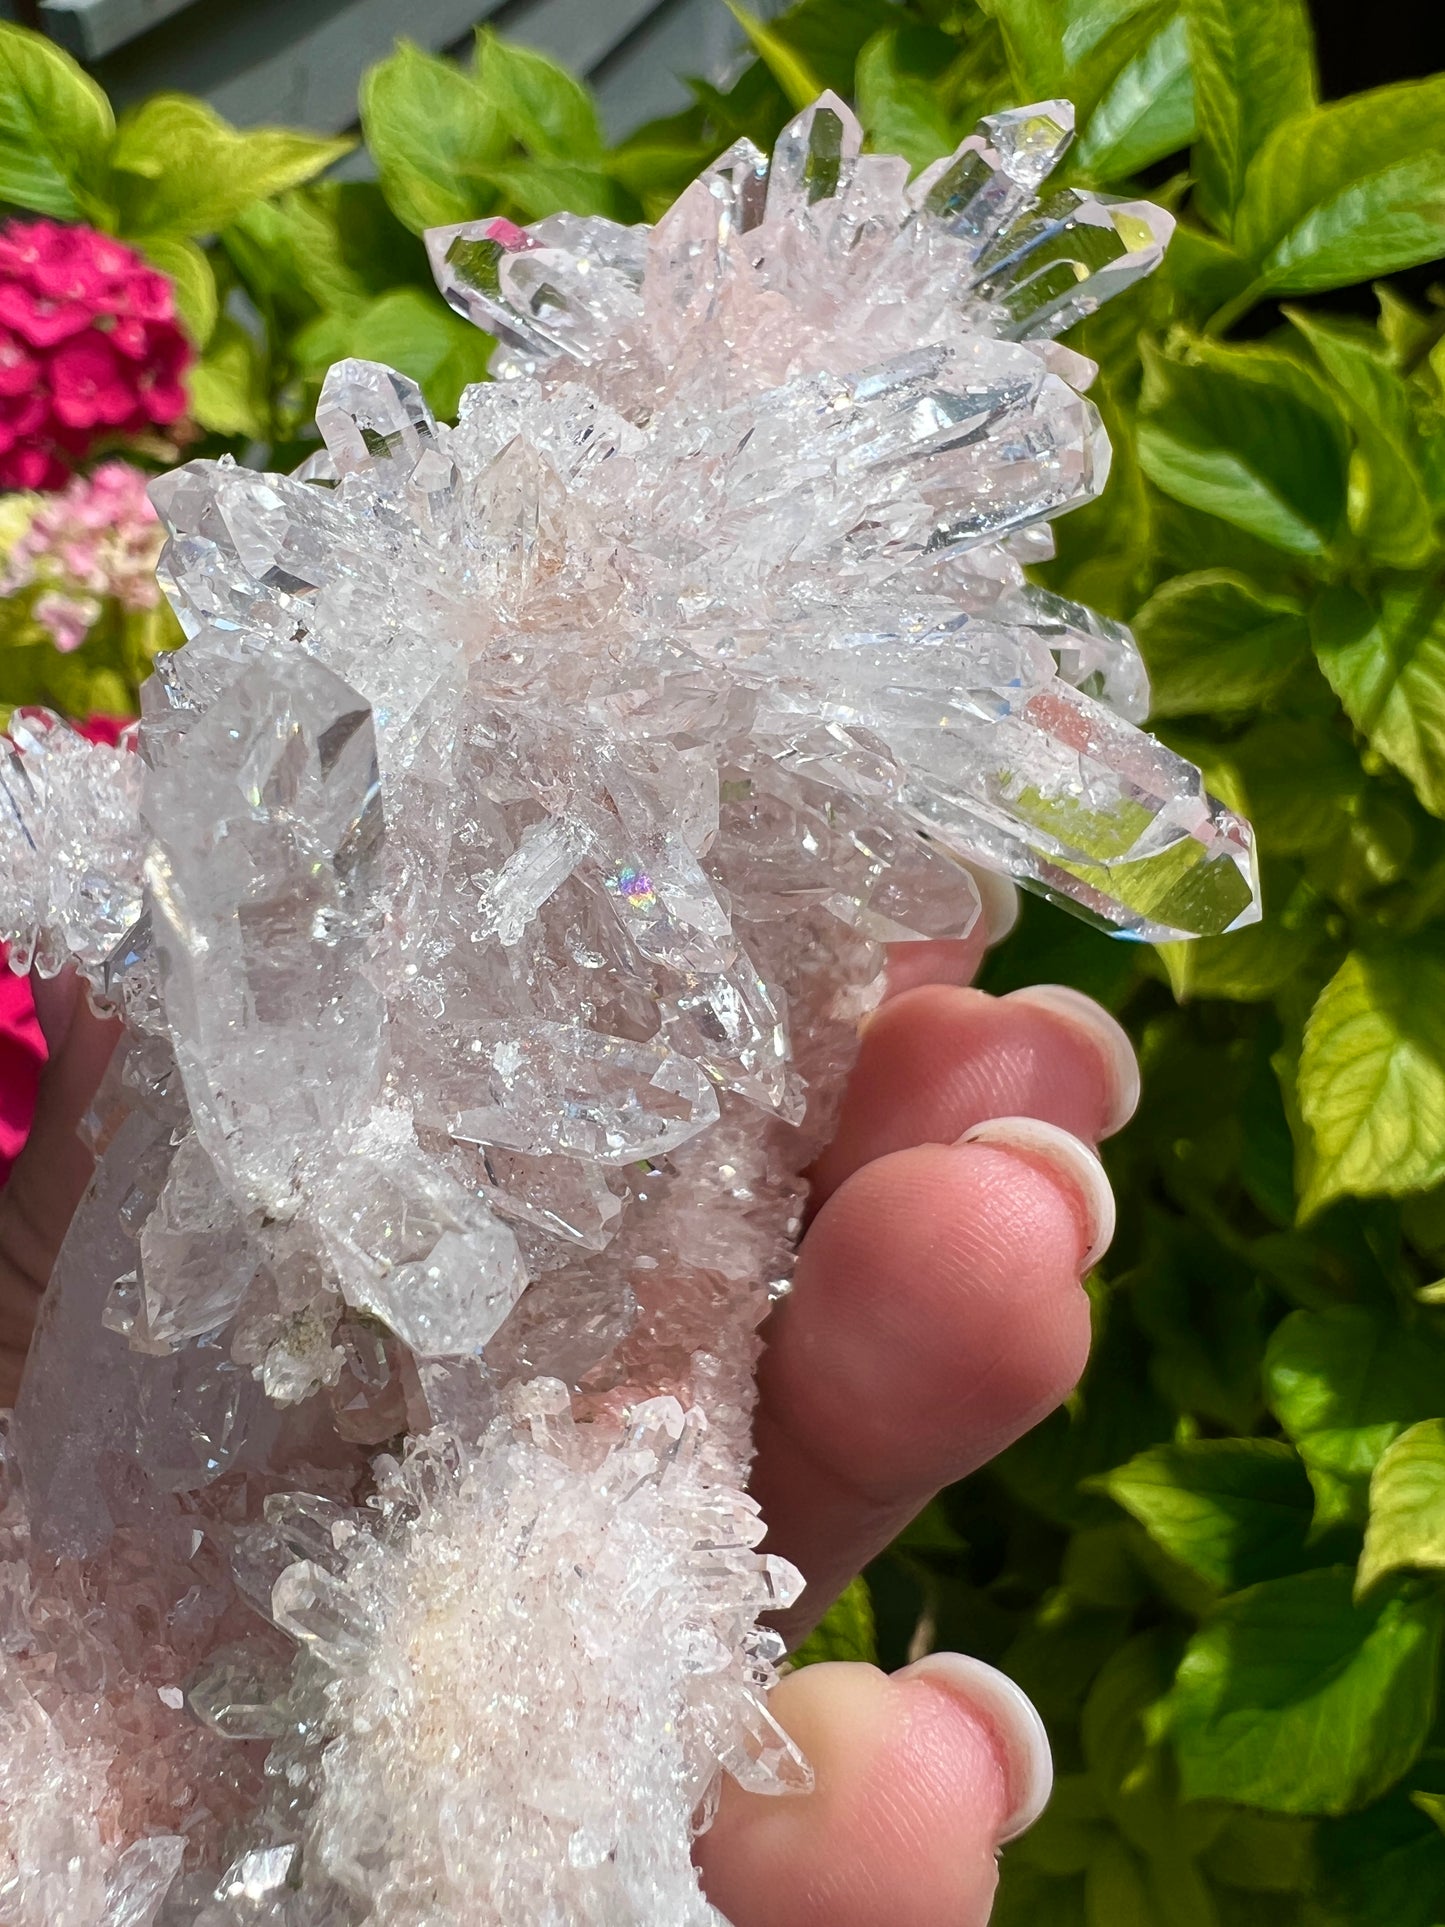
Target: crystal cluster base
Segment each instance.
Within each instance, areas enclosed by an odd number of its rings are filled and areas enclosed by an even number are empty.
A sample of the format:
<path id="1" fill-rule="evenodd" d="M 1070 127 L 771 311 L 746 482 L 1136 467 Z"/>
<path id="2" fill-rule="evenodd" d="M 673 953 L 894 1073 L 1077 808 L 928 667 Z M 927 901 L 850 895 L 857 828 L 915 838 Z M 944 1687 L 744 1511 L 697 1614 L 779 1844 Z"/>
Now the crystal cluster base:
<path id="1" fill-rule="evenodd" d="M 766 1711 L 783 1648 L 763 1621 L 798 1591 L 745 1492 L 758 1327 L 788 1278 L 810 1162 L 826 1139 L 889 944 L 966 934 L 985 870 L 1016 878 L 1126 935 L 1155 940 L 1228 930 L 1258 915 L 1248 828 L 1205 794 L 1197 773 L 1138 729 L 1148 694 L 1127 632 L 1029 584 L 1023 566 L 1048 554 L 1047 520 L 1099 491 L 1109 458 L 1081 359 L 1051 338 L 1158 261 L 1170 223 L 1150 206 L 1042 188 L 1070 133 L 1062 102 L 1001 114 L 914 181 L 828 96 L 788 126 L 770 161 L 744 142 L 711 166 L 652 230 L 559 214 L 526 230 L 493 219 L 430 237 L 443 293 L 498 341 L 491 382 L 467 391 L 456 426 L 437 425 L 413 382 L 375 363 L 340 363 L 322 389 L 317 453 L 292 477 L 193 462 L 153 485 L 170 536 L 159 573 L 189 639 L 147 684 L 137 746 L 98 750 L 47 716 L 21 717 L 0 776 L 0 925 L 15 968 L 76 966 L 126 1035 L 89 1120 L 98 1176 L 63 1251 L 4 1452 L 0 1521 L 0 1916 L 16 1927 L 660 1927 L 713 1920 L 688 1856 L 726 1772 L 758 1792 L 806 1789 L 810 1770 Z"/>

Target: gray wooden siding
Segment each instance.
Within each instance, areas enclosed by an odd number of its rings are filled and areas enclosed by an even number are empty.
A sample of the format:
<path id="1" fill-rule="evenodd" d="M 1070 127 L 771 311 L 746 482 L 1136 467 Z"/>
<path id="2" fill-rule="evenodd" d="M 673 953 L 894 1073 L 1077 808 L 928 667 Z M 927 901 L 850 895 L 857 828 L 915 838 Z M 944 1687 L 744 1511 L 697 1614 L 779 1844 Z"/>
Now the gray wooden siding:
<path id="1" fill-rule="evenodd" d="M 608 133 L 618 139 L 649 119 L 677 111 L 688 102 L 680 74 L 703 74 L 716 81 L 726 78 L 742 52 L 742 36 L 722 0 L 0 0 L 0 15 L 38 26 L 87 64 L 120 105 L 163 88 L 197 93 L 237 124 L 286 123 L 334 133 L 353 126 L 359 77 L 402 33 L 437 52 L 464 51 L 474 25 L 489 20 L 501 32 L 553 55 L 596 84 Z M 786 0 L 752 0 L 753 10 L 766 17 L 781 11 Z"/>

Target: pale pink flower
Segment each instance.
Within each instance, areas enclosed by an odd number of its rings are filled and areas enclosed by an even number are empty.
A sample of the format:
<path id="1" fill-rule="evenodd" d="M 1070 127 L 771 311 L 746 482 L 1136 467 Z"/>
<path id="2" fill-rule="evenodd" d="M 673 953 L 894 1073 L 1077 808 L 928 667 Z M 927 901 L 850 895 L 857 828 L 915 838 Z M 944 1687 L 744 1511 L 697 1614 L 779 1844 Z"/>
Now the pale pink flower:
<path id="1" fill-rule="evenodd" d="M 146 492 L 146 474 L 122 461 L 102 463 L 90 477 L 74 477 L 62 493 L 40 499 L 26 528 L 13 545 L 0 577 L 0 596 L 39 588 L 34 614 L 64 652 L 78 647 L 109 597 L 131 612 L 156 608 L 160 596 L 153 572 L 163 534 Z"/>
<path id="2" fill-rule="evenodd" d="M 63 653 L 69 653 L 81 646 L 101 611 L 101 603 L 93 597 L 75 598 L 53 591 L 40 595 L 34 606 L 35 617 L 50 633 L 58 650 Z"/>

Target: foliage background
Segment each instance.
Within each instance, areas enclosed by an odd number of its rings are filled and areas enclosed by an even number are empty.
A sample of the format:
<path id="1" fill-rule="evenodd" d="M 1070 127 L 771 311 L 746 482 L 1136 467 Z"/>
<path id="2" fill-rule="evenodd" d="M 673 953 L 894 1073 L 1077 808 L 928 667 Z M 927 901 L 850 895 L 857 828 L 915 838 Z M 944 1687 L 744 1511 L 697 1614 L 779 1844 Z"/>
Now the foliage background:
<path id="1" fill-rule="evenodd" d="M 1034 902 L 988 970 L 991 989 L 1047 978 L 1087 989 L 1126 1021 L 1144 1059 L 1144 1105 L 1107 1156 L 1120 1201 L 1120 1237 L 1091 1285 L 1095 1357 L 1074 1399 L 984 1473 L 944 1494 L 836 1608 L 803 1657 L 865 1653 L 892 1665 L 933 1643 L 977 1651 L 1019 1677 L 1049 1720 L 1060 1777 L 1050 1814 L 1005 1856 L 1002 1927 L 1440 1927 L 1445 1921 L 1445 1734 L 1437 1688 L 1445 1598 L 1445 463 L 1445 307 L 1422 291 L 1445 248 L 1445 75 L 1319 104 L 1309 17 L 1297 0 L 804 0 L 767 28 L 743 16 L 756 56 L 725 92 L 699 82 L 691 110 L 608 148 L 586 90 L 546 60 L 484 33 L 466 70 L 403 44 L 365 78 L 359 111 L 378 181 L 326 181 L 340 145 L 280 129 L 236 133 L 195 100 L 161 96 L 115 121 L 101 92 L 47 42 L 0 27 L 0 201 L 120 234 L 171 276 L 200 356 L 190 380 L 194 449 L 287 468 L 303 457 L 319 374 L 348 352 L 392 361 L 421 380 L 440 413 L 482 372 L 488 345 L 434 297 L 418 236 L 424 226 L 499 210 L 530 219 L 558 208 L 650 219 L 718 149 L 743 133 L 767 147 L 793 109 L 828 85 L 855 99 L 873 144 L 923 163 L 953 146 L 983 111 L 1063 93 L 1080 111 L 1069 181 L 1166 202 L 1182 223 L 1163 270 L 1075 331 L 1115 445 L 1114 473 L 1103 501 L 1061 523 L 1049 585 L 1134 624 L 1156 688 L 1153 724 L 1258 825 L 1267 921 L 1237 936 L 1153 951 L 1111 941 Z M 34 699 L 25 687 L 0 614 L 0 700 Z M 83 713 L 88 644 L 67 662 L 60 702 Z"/>

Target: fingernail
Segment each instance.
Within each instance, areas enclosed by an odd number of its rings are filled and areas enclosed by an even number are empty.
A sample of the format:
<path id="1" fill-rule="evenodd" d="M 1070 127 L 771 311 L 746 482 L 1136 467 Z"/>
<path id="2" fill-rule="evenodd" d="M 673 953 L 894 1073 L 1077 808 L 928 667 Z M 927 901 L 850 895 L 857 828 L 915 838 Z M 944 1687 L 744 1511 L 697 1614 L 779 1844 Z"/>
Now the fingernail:
<path id="1" fill-rule="evenodd" d="M 894 1678 L 927 1678 L 954 1695 L 987 1724 L 1003 1761 L 1010 1806 L 997 1840 L 1000 1846 L 1017 1837 L 1036 1821 L 1047 1804 L 1053 1785 L 1053 1768 L 1048 1735 L 1037 1709 L 1016 1683 L 998 1670 L 971 1656 L 949 1652 L 932 1653 L 902 1669 Z"/>
<path id="2" fill-rule="evenodd" d="M 958 1144 L 982 1143 L 1016 1151 L 1047 1166 L 1077 1195 L 1084 1209 L 1086 1250 L 1081 1262 L 1081 1271 L 1088 1272 L 1110 1247 L 1115 1227 L 1115 1205 L 1112 1190 L 1100 1160 L 1084 1142 L 1056 1125 L 1028 1117 L 1007 1117 L 986 1120 L 974 1126 L 957 1140 Z"/>
<path id="3" fill-rule="evenodd" d="M 1010 878 L 971 864 L 969 870 L 979 894 L 982 918 L 988 941 L 991 945 L 999 942 L 1011 932 L 1017 922 L 1020 911 L 1019 891 Z"/>
<path id="4" fill-rule="evenodd" d="M 1100 1135 L 1108 1136 L 1122 1128 L 1136 1112 L 1140 1094 L 1140 1076 L 1136 1056 L 1127 1033 L 1114 1017 L 1092 999 L 1069 986 L 1053 984 L 1030 985 L 1007 994 L 1003 1001 L 1020 1001 L 1053 1013 L 1087 1036 L 1104 1058 L 1110 1089 L 1109 1105 Z"/>

